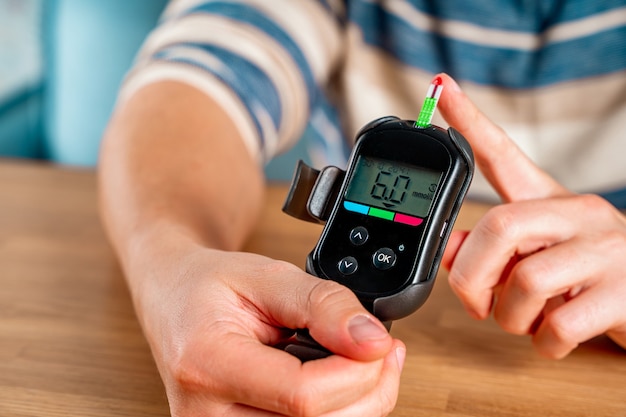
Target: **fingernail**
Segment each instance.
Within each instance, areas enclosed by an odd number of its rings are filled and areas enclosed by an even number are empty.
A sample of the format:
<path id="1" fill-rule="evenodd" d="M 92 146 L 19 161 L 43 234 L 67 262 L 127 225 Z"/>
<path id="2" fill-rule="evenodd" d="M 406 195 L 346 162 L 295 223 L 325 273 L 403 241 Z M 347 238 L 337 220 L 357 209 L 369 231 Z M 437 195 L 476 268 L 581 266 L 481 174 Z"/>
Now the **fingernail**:
<path id="1" fill-rule="evenodd" d="M 449 88 L 454 92 L 461 92 L 461 88 L 460 87 L 457 83 L 455 79 L 450 76 L 446 74 L 447 77 L 446 77 L 449 81 L 447 84 L 448 88 Z M 444 74 L 445 73 L 442 73 L 438 75 L 436 76 L 440 76 Z"/>
<path id="2" fill-rule="evenodd" d="M 399 369 L 402 369 L 404 365 L 406 354 L 406 349 L 399 347 L 395 351 Z"/>
<path id="3" fill-rule="evenodd" d="M 348 325 L 348 329 L 354 341 L 360 343 L 370 341 L 381 340 L 388 337 L 388 333 L 381 324 L 377 323 L 371 318 L 365 315 L 358 315 L 351 319 Z"/>

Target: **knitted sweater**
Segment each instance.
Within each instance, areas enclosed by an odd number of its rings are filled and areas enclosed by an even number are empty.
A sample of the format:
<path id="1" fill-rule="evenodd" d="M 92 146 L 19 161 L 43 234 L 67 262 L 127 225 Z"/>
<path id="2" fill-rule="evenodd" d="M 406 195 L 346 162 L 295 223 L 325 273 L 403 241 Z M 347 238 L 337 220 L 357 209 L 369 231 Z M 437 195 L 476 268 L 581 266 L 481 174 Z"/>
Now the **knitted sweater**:
<path id="1" fill-rule="evenodd" d="M 390 114 L 409 119 L 416 118 L 433 73 L 448 72 L 487 115 L 506 130 L 530 158 L 573 191 L 601 193 L 620 207 L 626 207 L 626 106 L 626 7 L 623 0 L 530 0 L 525 2 L 500 0 L 378 0 L 246 0 L 226 1 L 176 0 L 166 10 L 158 27 L 148 38 L 123 88 L 122 99 L 146 84 L 169 78 L 189 83 L 219 101 L 239 127 L 249 150 L 262 164 L 304 136 L 316 165 L 343 165 L 356 131 L 370 120 Z M 479 174 L 469 193 L 476 197 L 494 199 L 496 194 Z M 436 116 L 435 123 L 446 128 L 446 122 Z"/>

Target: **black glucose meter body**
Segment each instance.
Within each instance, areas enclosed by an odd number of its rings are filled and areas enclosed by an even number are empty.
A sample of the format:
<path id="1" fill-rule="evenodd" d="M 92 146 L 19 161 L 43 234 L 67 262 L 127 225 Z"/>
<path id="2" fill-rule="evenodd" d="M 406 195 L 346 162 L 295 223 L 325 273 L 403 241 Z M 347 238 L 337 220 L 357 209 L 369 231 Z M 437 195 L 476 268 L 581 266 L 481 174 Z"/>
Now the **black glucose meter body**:
<path id="1" fill-rule="evenodd" d="M 360 131 L 345 172 L 335 167 L 327 167 L 320 172 L 300 163 L 283 210 L 298 218 L 325 223 L 320 239 L 307 258 L 305 270 L 312 275 L 341 283 L 353 291 L 367 310 L 386 324 L 411 314 L 423 304 L 431 292 L 448 238 L 473 176 L 474 160 L 470 146 L 460 133 L 452 128 L 446 130 L 436 126 L 417 127 L 415 122 L 390 116 L 375 120 L 367 125 Z"/>

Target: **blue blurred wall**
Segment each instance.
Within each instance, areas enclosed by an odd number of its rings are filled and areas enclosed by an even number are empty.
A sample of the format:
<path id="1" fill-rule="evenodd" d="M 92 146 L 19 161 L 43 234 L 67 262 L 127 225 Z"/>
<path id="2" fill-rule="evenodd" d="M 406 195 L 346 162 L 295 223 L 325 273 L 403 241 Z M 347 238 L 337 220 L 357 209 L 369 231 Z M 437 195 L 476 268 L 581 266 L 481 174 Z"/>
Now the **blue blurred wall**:
<path id="1" fill-rule="evenodd" d="M 41 49 L 42 30 L 41 19 L 44 0 L 0 0 L 0 155 L 17 156 L 36 156 L 40 155 L 41 130 L 41 117 L 43 90 L 42 76 L 43 72 L 43 65 Z"/>
<path id="2" fill-rule="evenodd" d="M 62 163 L 77 165 L 92 165 L 96 163 L 99 143 L 114 104 L 119 86 L 135 55 L 150 29 L 154 27 L 167 0 L 47 0 L 45 28 L 47 34 L 45 38 L 45 86 L 43 135 L 45 139 L 44 156 Z"/>
<path id="3" fill-rule="evenodd" d="M 0 30 L 0 77 L 6 71 L 19 70 L 13 58 L 21 52 L 22 68 L 38 67 L 41 73 L 36 76 L 26 77 L 17 90 L 3 95 L 0 90 L 0 156 L 46 159 L 66 165 L 93 166 L 97 163 L 100 140 L 112 111 L 120 85 L 144 39 L 157 22 L 168 0 L 21 0 L 17 3 L 7 0 L 0 0 L 0 24 L 3 18 L 14 23 L 14 30 L 23 34 L 3 39 Z M 297 159 L 302 158 L 308 161 L 305 142 L 301 140 L 293 149 L 273 160 L 266 168 L 268 179 L 285 180 L 290 178 Z M 2 45 L 9 46 L 2 55 Z M 38 51 L 32 52 L 34 42 Z M 19 9 L 5 9 L 17 5 Z M 8 16 L 8 10 L 12 10 L 13 16 Z M 17 22 L 17 17 L 23 18 L 23 22 Z"/>

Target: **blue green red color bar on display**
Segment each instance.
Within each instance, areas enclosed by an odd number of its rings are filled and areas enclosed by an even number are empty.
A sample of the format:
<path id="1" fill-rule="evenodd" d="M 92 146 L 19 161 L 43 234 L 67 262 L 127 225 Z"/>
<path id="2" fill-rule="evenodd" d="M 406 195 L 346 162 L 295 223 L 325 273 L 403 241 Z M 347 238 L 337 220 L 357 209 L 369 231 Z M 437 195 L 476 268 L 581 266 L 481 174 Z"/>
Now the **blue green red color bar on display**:
<path id="1" fill-rule="evenodd" d="M 424 222 L 422 218 L 411 216 L 382 209 L 344 200 L 343 205 L 346 210 L 362 214 L 379 218 L 386 220 L 409 225 L 412 226 L 417 226 Z"/>

